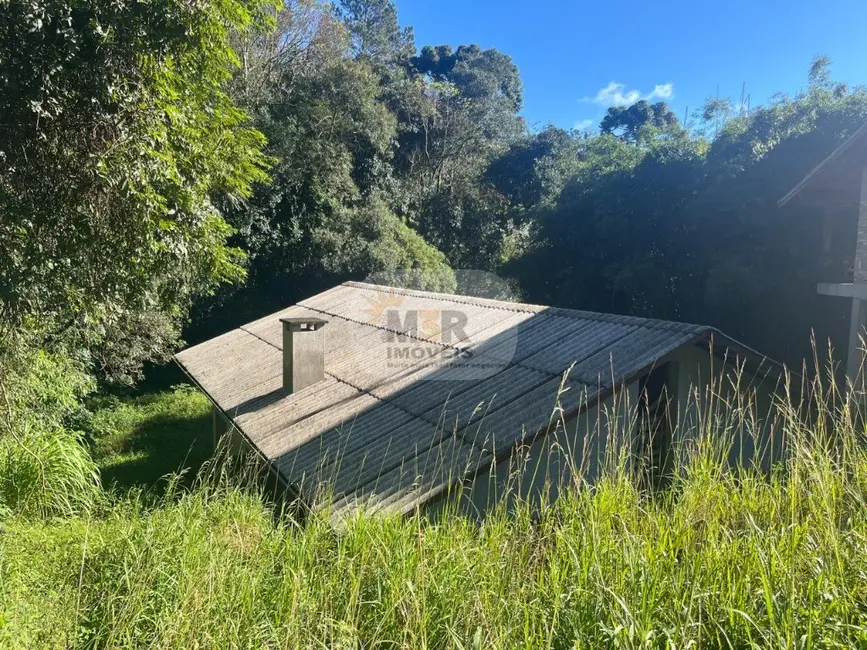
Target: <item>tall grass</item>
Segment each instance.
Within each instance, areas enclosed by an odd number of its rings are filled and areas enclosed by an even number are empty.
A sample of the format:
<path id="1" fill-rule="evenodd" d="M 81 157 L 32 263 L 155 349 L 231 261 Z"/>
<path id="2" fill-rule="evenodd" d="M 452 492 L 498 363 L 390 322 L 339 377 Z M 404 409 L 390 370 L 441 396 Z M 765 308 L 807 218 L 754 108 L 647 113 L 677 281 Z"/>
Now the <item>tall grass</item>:
<path id="1" fill-rule="evenodd" d="M 82 434 L 71 424 L 82 413 L 81 398 L 93 389 L 93 382 L 77 361 L 62 353 L 51 353 L 22 346 L 9 345 L 0 348 L 0 511 L 5 509 L 32 516 L 72 515 L 90 507 L 100 496 L 97 468 L 82 441 Z"/>
<path id="2" fill-rule="evenodd" d="M 203 462 L 213 454 L 213 437 L 211 404 L 207 397 L 188 385 L 181 385 L 162 392 L 123 398 L 103 396 L 89 401 L 93 413 L 87 430 L 93 442 L 91 452 L 99 466 L 103 484 L 108 489 L 124 490 L 132 486 L 153 486 L 161 483 L 164 476 L 183 470 L 189 470 L 187 478 L 193 478 Z"/>
<path id="3" fill-rule="evenodd" d="M 0 437 L 0 503 L 6 508 L 25 515 L 45 516 L 74 514 L 88 508 L 99 499 L 99 476 L 96 465 L 80 439 L 77 433 L 60 428 L 54 429 L 33 429 L 26 427 L 19 435 Z"/>
<path id="4" fill-rule="evenodd" d="M 132 492 L 98 514 L 42 522 L 10 518 L 0 539 L 0 646 L 44 648 L 656 648 L 867 648 L 867 454 L 860 408 L 863 396 L 820 380 L 802 389 L 809 403 L 785 400 L 774 408 L 786 441 L 780 462 L 769 471 L 759 466 L 729 464 L 729 450 L 754 416 L 741 400 L 698 400 L 706 417 L 665 490 L 648 490 L 639 479 L 628 448 L 615 454 L 592 486 L 573 477 L 556 502 L 535 507 L 520 501 L 498 507 L 480 523 L 451 512 L 432 521 L 420 514 L 407 518 L 373 517 L 360 513 L 336 531 L 326 512 L 313 515 L 302 527 L 278 515 L 249 481 L 238 481 L 213 467 L 194 490 L 179 492 L 175 483 L 159 505 Z"/>

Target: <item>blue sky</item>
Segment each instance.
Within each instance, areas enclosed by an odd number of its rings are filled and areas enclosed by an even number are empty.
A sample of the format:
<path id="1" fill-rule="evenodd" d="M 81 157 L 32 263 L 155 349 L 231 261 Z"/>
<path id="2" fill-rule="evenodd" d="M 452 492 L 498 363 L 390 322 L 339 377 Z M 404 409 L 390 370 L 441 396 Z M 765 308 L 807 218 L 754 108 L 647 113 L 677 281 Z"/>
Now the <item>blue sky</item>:
<path id="1" fill-rule="evenodd" d="M 731 0 L 727 2 L 604 0 L 594 3 L 560 0 L 396 0 L 401 24 L 413 26 L 417 45 L 476 43 L 483 47 L 494 47 L 510 54 L 519 68 L 525 87 L 525 117 L 535 130 L 550 122 L 566 128 L 598 123 L 609 104 L 641 97 L 662 98 L 681 116 L 699 107 L 707 96 L 719 95 L 738 101 L 744 82 L 752 105 L 766 102 L 775 92 L 795 93 L 806 85 L 808 64 L 816 53 L 831 57 L 833 78 L 855 85 L 867 84 L 867 3 L 863 0 Z"/>

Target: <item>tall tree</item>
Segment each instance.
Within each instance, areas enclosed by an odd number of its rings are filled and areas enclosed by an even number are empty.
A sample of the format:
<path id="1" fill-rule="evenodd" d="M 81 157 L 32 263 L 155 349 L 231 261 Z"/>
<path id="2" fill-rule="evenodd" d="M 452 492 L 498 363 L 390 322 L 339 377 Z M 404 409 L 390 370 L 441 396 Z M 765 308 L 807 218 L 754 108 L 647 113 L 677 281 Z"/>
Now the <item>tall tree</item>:
<path id="1" fill-rule="evenodd" d="M 650 136 L 657 131 L 666 131 L 679 127 L 677 118 L 664 102 L 651 104 L 645 100 L 641 100 L 627 107 L 619 106 L 609 107 L 600 125 L 600 129 L 603 134 L 613 134 L 626 141 L 634 142 L 638 140 L 643 130 L 651 129 Z"/>
<path id="2" fill-rule="evenodd" d="M 402 212 L 425 238 L 444 251 L 453 266 L 493 269 L 498 262 L 510 227 L 505 217 L 506 205 L 484 176 L 487 165 L 517 138 L 525 134 L 527 128 L 518 113 L 522 105 L 522 87 L 517 68 L 508 56 L 494 49 L 483 50 L 475 45 L 453 48 L 445 46 L 426 46 L 408 64 L 409 78 L 399 93 L 396 108 L 400 131 L 396 172 L 403 188 Z"/>
<path id="3" fill-rule="evenodd" d="M 238 232 L 235 242 L 250 254 L 248 285 L 239 290 L 227 290 L 216 302 L 204 303 L 192 338 L 200 338 L 257 317 L 346 279 L 362 279 L 373 273 L 390 275 L 398 282 L 402 273 L 418 287 L 452 289 L 454 277 L 442 254 L 431 246 L 393 211 L 395 182 L 391 169 L 397 134 L 397 122 L 383 98 L 383 80 L 378 63 L 356 53 L 349 31 L 327 6 L 302 1 L 284 4 L 274 17 L 278 31 L 263 38 L 255 33 L 235 43 L 245 62 L 233 81 L 232 91 L 255 117 L 255 123 L 268 138 L 267 153 L 274 159 L 271 184 L 259 186 L 249 200 L 231 207 L 226 213 Z"/>
<path id="4" fill-rule="evenodd" d="M 218 194 L 237 199 L 249 194 L 252 183 L 265 180 L 262 135 L 246 124 L 246 115 L 234 105 L 222 88 L 237 60 L 229 44 L 230 29 L 247 30 L 259 20 L 263 5 L 257 0 L 204 1 L 193 6 L 179 0 L 165 0 L 158 11 L 134 1 L 72 0 L 32 0 L 6 4 L 0 15 L 0 185 L 0 331 L 8 335 L 27 326 L 42 343 L 77 334 L 108 372 L 129 380 L 144 359 L 164 357 L 176 340 L 179 326 L 192 299 L 242 275 L 241 252 L 226 244 L 231 230 L 211 199 Z"/>
<path id="5" fill-rule="evenodd" d="M 393 63 L 395 59 L 410 57 L 415 51 L 412 27 L 401 28 L 398 21 L 397 9 L 391 0 L 341 0 L 336 6 L 337 14 L 349 31 L 351 46 L 351 51 L 354 56 L 384 63 Z"/>

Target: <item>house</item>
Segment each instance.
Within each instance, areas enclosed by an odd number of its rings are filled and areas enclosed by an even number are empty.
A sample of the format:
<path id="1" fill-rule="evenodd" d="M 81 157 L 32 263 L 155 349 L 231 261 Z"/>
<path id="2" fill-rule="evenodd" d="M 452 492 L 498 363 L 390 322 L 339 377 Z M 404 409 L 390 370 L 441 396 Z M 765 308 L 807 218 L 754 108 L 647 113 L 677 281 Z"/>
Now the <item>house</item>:
<path id="1" fill-rule="evenodd" d="M 690 386 L 705 384 L 720 373 L 745 372 L 751 385 L 770 396 L 779 378 L 778 367 L 710 327 L 348 282 L 177 354 L 176 361 L 213 402 L 217 421 L 241 445 L 255 449 L 284 487 L 313 507 L 330 505 L 336 517 L 361 506 L 373 511 L 407 513 L 419 508 L 432 512 L 459 497 L 481 513 L 493 503 L 519 448 L 524 458 L 536 461 L 533 473 L 520 480 L 529 496 L 552 498 L 551 488 L 579 465 L 591 479 L 615 428 L 637 437 L 651 428 L 668 431 L 643 442 L 663 458 L 676 424 L 664 425 L 658 406 L 665 404 L 678 418 L 689 412 Z M 638 417 L 616 409 L 627 402 L 641 406 Z M 737 452 L 749 457 L 755 451 L 745 448 Z M 555 461 L 554 439 L 561 456 Z"/>
<path id="2" fill-rule="evenodd" d="M 816 290 L 819 294 L 850 299 L 852 303 L 847 351 L 846 374 L 851 386 L 863 392 L 864 348 L 863 340 L 867 334 L 867 244 L 867 123 L 859 128 L 778 201 L 780 209 L 791 203 L 799 203 L 822 220 L 822 248 L 827 252 L 831 247 L 833 238 L 842 239 L 851 250 L 852 260 L 850 275 L 846 282 L 819 283 Z M 854 231 L 846 227 L 853 216 L 857 218 L 857 225 Z"/>

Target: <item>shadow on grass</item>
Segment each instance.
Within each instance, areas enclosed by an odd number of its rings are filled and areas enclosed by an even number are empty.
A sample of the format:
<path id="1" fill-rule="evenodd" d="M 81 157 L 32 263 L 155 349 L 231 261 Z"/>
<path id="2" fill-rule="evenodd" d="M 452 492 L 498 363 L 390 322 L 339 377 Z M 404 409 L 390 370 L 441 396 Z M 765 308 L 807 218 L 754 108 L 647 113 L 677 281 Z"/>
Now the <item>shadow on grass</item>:
<path id="1" fill-rule="evenodd" d="M 212 455 L 212 421 L 208 401 L 200 394 L 187 389 L 138 397 L 111 408 L 101 416 L 108 430 L 97 439 L 97 460 L 100 465 L 103 485 L 123 490 L 134 486 L 158 488 L 166 474 L 184 471 L 182 484 L 191 485 L 201 465 Z"/>

